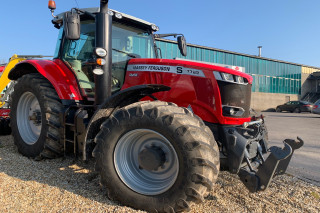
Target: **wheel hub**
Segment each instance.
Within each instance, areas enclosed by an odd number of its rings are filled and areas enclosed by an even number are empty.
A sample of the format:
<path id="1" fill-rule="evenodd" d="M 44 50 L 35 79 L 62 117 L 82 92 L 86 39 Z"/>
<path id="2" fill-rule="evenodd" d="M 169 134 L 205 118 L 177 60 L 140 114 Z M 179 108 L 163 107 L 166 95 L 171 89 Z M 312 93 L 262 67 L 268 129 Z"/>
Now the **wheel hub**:
<path id="1" fill-rule="evenodd" d="M 156 171 L 161 167 L 163 166 L 166 160 L 166 157 L 164 152 L 160 147 L 152 146 L 151 148 L 147 147 L 140 152 L 138 156 L 139 166 L 139 167 L 148 171 Z"/>
<path id="2" fill-rule="evenodd" d="M 18 129 L 21 137 L 26 144 L 31 145 L 35 144 L 40 136 L 42 127 L 41 114 L 41 108 L 38 100 L 34 94 L 30 92 L 26 92 L 21 95 L 21 96 L 18 102 L 17 107 L 17 114 L 16 116 Z"/>
<path id="3" fill-rule="evenodd" d="M 179 170 L 179 165 L 178 156 L 170 141 L 161 134 L 155 131 L 147 129 L 136 129 L 128 132 L 119 139 L 114 151 L 114 163 L 116 171 L 120 178 L 128 187 L 134 191 L 144 195 L 158 195 L 168 190 L 175 182 L 177 178 Z"/>
<path id="4" fill-rule="evenodd" d="M 35 110 L 35 112 L 34 110 L 31 116 L 29 116 L 29 120 L 34 122 L 32 123 L 37 126 L 41 125 L 41 112 L 39 110 Z"/>

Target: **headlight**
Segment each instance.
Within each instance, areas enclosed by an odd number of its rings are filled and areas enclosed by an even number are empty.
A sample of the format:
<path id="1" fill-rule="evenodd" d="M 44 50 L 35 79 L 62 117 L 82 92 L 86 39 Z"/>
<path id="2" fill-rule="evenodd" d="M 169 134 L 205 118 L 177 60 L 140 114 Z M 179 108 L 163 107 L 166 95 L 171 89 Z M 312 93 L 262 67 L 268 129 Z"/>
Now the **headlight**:
<path id="1" fill-rule="evenodd" d="M 244 78 L 240 76 L 237 76 L 237 82 L 241 84 L 242 84 L 246 83 L 244 82 Z"/>
<path id="2" fill-rule="evenodd" d="M 159 27 L 155 25 L 150 26 L 152 27 L 152 30 L 157 31 L 159 31 Z"/>
<path id="3" fill-rule="evenodd" d="M 114 14 L 114 12 L 110 10 L 109 9 L 108 14 L 111 16 L 115 15 Z"/>
<path id="4" fill-rule="evenodd" d="M 116 18 L 121 19 L 123 18 L 121 17 L 123 17 L 121 13 L 116 13 L 115 16 Z"/>
<path id="5" fill-rule="evenodd" d="M 104 48 L 98 47 L 95 49 L 95 54 L 100 57 L 105 57 L 107 54 L 107 52 Z"/>
<path id="6" fill-rule="evenodd" d="M 102 75 L 104 73 L 102 69 L 98 68 L 97 68 L 93 70 L 93 73 L 97 75 Z"/>
<path id="7" fill-rule="evenodd" d="M 243 84 L 247 84 L 248 82 L 249 81 L 245 78 L 241 76 L 235 75 L 228 73 L 221 72 L 215 71 L 213 71 L 214 75 L 216 79 L 216 80 L 220 81 L 224 81 L 234 83 Z"/>
<path id="8" fill-rule="evenodd" d="M 227 81 L 234 82 L 235 81 L 233 75 L 228 73 L 222 73 L 222 75 L 223 79 Z"/>
<path id="9" fill-rule="evenodd" d="M 224 116 L 231 117 L 241 117 L 245 111 L 243 108 L 239 107 L 227 106 L 223 106 L 223 107 L 222 111 Z"/>

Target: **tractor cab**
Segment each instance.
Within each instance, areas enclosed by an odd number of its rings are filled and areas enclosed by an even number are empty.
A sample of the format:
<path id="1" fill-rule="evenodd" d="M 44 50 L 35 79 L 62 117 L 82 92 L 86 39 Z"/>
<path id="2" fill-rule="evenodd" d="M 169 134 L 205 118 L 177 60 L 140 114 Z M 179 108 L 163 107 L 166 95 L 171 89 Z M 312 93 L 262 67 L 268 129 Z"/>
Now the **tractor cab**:
<path id="1" fill-rule="evenodd" d="M 124 82 L 126 68 L 129 60 L 133 58 L 155 58 L 156 56 L 153 34 L 158 28 L 156 25 L 131 16 L 110 9 L 108 14 L 113 16 L 112 27 L 112 93 L 120 90 Z M 96 33 L 96 22 L 94 17 L 87 15 L 90 14 L 94 15 L 99 12 L 99 8 L 90 8 L 86 9 L 82 9 L 80 15 L 80 38 L 77 40 L 71 40 L 66 38 L 64 31 L 63 19 L 64 13 L 60 14 L 54 18 L 53 22 L 60 30 L 54 58 L 63 61 L 69 68 L 73 70 L 76 75 L 83 94 L 89 100 L 94 99 L 94 70 L 96 67 L 96 59 L 95 51 L 96 43 L 95 39 Z"/>

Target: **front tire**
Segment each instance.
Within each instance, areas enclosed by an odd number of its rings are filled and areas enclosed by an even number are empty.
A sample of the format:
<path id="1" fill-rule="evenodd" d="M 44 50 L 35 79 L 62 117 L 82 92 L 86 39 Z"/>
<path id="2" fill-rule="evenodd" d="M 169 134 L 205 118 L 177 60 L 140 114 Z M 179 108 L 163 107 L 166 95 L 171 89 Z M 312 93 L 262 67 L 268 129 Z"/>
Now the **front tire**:
<path id="1" fill-rule="evenodd" d="M 279 106 L 278 108 L 277 106 L 276 111 L 277 112 L 282 112 L 282 111 Z"/>
<path id="2" fill-rule="evenodd" d="M 25 156 L 34 158 L 36 157 L 55 158 L 61 156 L 63 152 L 63 147 L 60 143 L 59 125 L 59 113 L 64 109 L 57 94 L 51 83 L 40 74 L 38 73 L 33 73 L 25 75 L 18 79 L 17 83 L 14 88 L 14 91 L 12 95 L 12 105 L 10 114 L 11 120 L 12 134 L 14 138 L 14 142 L 17 147 L 19 152 Z"/>
<path id="3" fill-rule="evenodd" d="M 93 153 L 96 160 L 96 169 L 100 172 L 101 182 L 107 188 L 109 198 L 131 207 L 148 211 L 169 212 L 177 212 L 189 209 L 189 204 L 192 200 L 197 203 L 203 201 L 205 196 L 212 187 L 217 178 L 219 169 L 219 156 L 218 147 L 212 134 L 201 120 L 187 109 L 164 102 L 157 101 L 153 102 L 138 102 L 118 110 L 106 121 L 102 124 L 101 129 L 95 140 L 97 144 Z"/>
<path id="4" fill-rule="evenodd" d="M 293 112 L 296 113 L 301 113 L 301 112 L 300 108 L 295 108 Z"/>

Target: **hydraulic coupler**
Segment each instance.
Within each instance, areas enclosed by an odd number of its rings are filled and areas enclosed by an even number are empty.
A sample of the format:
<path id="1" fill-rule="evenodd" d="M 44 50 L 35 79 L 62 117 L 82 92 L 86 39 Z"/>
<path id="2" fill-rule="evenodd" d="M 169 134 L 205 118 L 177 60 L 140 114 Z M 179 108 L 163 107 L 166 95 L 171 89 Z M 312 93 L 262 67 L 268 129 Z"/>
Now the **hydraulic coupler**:
<path id="1" fill-rule="evenodd" d="M 288 139 L 284 140 L 284 148 L 274 146 L 269 149 L 270 153 L 266 160 L 262 159 L 262 163 L 258 167 L 256 171 L 252 169 L 249 161 L 247 161 L 249 167 L 241 168 L 238 174 L 241 180 L 250 192 L 255 192 L 265 190 L 269 185 L 271 181 L 274 176 L 284 174 L 288 166 L 293 154 L 294 150 L 298 149 L 303 146 L 304 143 L 302 139 L 298 137 L 297 140 Z"/>

